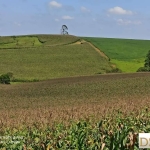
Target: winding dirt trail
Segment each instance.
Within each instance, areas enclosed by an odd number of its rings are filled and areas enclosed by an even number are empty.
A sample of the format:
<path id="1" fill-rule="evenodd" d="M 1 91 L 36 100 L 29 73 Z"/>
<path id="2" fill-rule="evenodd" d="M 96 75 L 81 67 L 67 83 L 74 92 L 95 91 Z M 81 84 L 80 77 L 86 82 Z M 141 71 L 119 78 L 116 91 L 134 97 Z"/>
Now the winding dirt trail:
<path id="1" fill-rule="evenodd" d="M 89 42 L 85 42 L 87 43 L 97 51 L 100 55 L 108 60 L 110 59 L 101 51 L 101 50 L 96 47 L 91 43 Z"/>
<path id="2" fill-rule="evenodd" d="M 78 41 L 70 45 L 77 45 L 85 43 L 87 43 L 97 51 L 100 55 L 108 60 L 110 59 L 101 51 L 101 50 L 96 47 L 91 43 L 84 40 L 80 40 L 82 41 Z"/>
<path id="3" fill-rule="evenodd" d="M 91 43 L 87 41 L 83 40 L 79 41 L 78 41 L 70 45 L 77 45 L 85 43 L 87 43 L 97 51 L 95 52 L 98 52 L 101 56 L 109 61 L 110 61 L 109 58 L 104 54 L 106 53 L 104 53 L 99 49 Z M 111 63 L 112 68 L 116 68 L 116 65 Z"/>

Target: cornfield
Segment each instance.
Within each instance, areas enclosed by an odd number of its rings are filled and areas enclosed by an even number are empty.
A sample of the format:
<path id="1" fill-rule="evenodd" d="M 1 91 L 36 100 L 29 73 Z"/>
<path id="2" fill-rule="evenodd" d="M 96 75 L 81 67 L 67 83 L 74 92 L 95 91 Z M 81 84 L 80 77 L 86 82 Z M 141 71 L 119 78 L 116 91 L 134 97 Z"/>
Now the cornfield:
<path id="1" fill-rule="evenodd" d="M 77 122 L 72 121 L 67 125 L 54 123 L 52 126 L 47 126 L 37 123 L 36 123 L 31 126 L 30 125 L 25 127 L 21 126 L 17 129 L 18 128 L 9 129 L 9 128 L 1 130 L 1 137 L 0 148 L 4 150 L 4 149 L 17 150 L 54 150 L 58 149 L 65 150 L 138 150 L 138 133 L 146 132 L 150 132 L 150 119 L 149 121 L 150 114 L 147 107 L 141 111 L 138 111 L 134 113 L 128 114 L 128 115 L 120 110 L 115 110 L 110 114 L 104 115 L 100 121 L 94 124 L 92 118 L 87 118 L 84 120 L 75 121 Z"/>
<path id="2" fill-rule="evenodd" d="M 150 129 L 150 113 L 149 109 L 150 103 L 149 99 L 150 95 L 150 78 L 148 73 L 139 73 L 137 74 L 120 74 L 80 77 L 56 79 L 34 83 L 28 83 L 12 85 L 0 85 L 0 149 L 5 150 L 70 150 L 129 150 L 138 149 L 138 133 L 143 133 L 141 132 L 149 133 Z"/>

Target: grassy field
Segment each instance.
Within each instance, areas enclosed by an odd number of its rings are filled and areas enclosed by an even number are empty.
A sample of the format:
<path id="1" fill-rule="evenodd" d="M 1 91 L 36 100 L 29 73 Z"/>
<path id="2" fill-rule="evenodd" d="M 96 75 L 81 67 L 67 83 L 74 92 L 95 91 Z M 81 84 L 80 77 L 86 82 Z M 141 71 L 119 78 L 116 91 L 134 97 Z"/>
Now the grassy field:
<path id="1" fill-rule="evenodd" d="M 0 130 L 1 136 L 23 136 L 24 138 L 20 144 L 13 144 L 13 150 L 14 150 L 20 147 L 26 149 L 35 149 L 40 150 L 49 149 L 47 150 L 56 149 L 102 149 L 106 150 L 115 149 L 121 149 L 120 146 L 127 149 L 138 149 L 138 143 L 136 138 L 134 145 L 128 136 L 136 135 L 139 132 L 149 132 L 149 114 L 148 112 L 150 104 L 149 99 L 150 95 L 149 91 L 150 87 L 150 73 L 138 73 L 136 74 L 115 74 L 65 78 L 48 80 L 35 83 L 28 83 L 12 85 L 0 85 L 0 92 L 1 96 L 0 101 L 0 116 L 1 120 L 0 124 L 1 128 Z M 5 147 L 10 147 L 9 141 L 5 141 L 6 145 L 4 143 L 0 144 L 0 148 Z M 122 145 L 119 144 L 124 141 Z"/>
<path id="2" fill-rule="evenodd" d="M 119 68 L 124 72 L 136 72 L 138 68 L 143 66 L 146 55 L 150 47 L 150 41 L 148 40 L 143 40 L 125 39 L 120 39 L 102 38 L 87 38 L 89 37 L 85 38 L 84 39 L 92 43 L 102 51 L 110 58 L 112 63 L 116 64 L 118 68 Z"/>
<path id="3" fill-rule="evenodd" d="M 39 40 L 44 42 L 42 46 L 38 45 L 38 41 L 37 44 L 38 46 L 35 45 L 31 48 L 29 42 L 27 45 L 22 42 L 27 40 L 32 41 L 36 37 L 16 37 L 20 40 L 18 43 L 29 47 L 10 48 L 11 44 L 7 44 L 9 48 L 5 49 L 0 48 L 0 73 L 12 72 L 17 81 L 25 81 L 40 80 L 44 80 L 54 78 L 85 75 L 92 75 L 100 73 L 104 73 L 108 70 L 112 69 L 110 62 L 108 61 L 95 51 L 93 47 L 91 47 L 88 43 L 80 44 L 68 44 L 75 41 L 79 38 L 72 36 L 44 36 L 40 35 L 42 36 L 38 36 Z"/>
<path id="4" fill-rule="evenodd" d="M 132 72 L 143 64 L 144 58 L 148 50 L 149 41 L 128 40 L 114 39 L 90 38 L 85 38 L 103 51 L 111 60 L 110 63 L 106 56 L 91 44 L 85 41 L 81 42 L 78 37 L 72 36 L 44 35 L 34 35 L 30 36 L 0 37 L 0 74 L 9 72 L 13 73 L 16 82 L 9 85 L 0 84 L 0 150 L 57 150 L 55 149 L 65 150 L 138 150 L 138 133 L 143 132 L 150 133 L 150 125 L 150 103 L 149 99 L 150 95 L 150 73 L 126 73 L 104 74 L 108 71 L 111 71 L 114 67 L 111 63 L 112 62 L 125 72 Z M 35 81 L 37 80 L 44 80 L 39 82 L 21 83 L 23 81 Z M 142 52 L 142 46 L 144 50 Z"/>

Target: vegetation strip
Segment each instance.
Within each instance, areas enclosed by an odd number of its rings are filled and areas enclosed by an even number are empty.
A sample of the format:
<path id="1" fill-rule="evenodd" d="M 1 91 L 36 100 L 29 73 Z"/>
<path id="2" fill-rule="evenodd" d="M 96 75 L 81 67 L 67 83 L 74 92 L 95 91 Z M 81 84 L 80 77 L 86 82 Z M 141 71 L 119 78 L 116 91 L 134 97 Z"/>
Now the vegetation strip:
<path id="1" fill-rule="evenodd" d="M 115 64 L 116 64 L 116 66 L 124 72 L 135 72 L 141 67 L 144 65 L 144 61 L 147 53 L 148 53 L 150 45 L 150 41 L 148 40 L 143 40 L 125 39 L 106 38 L 105 38 L 85 37 L 83 39 L 87 41 L 92 43 L 93 45 L 97 47 L 109 57 L 111 62 Z"/>

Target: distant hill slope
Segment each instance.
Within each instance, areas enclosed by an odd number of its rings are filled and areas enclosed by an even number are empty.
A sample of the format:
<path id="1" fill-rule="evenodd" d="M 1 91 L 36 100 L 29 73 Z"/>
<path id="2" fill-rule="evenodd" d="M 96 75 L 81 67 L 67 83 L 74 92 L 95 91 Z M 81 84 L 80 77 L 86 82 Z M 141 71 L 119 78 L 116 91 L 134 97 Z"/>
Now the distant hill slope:
<path id="1" fill-rule="evenodd" d="M 111 62 L 116 64 L 118 68 L 119 68 L 124 72 L 136 72 L 139 67 L 143 66 L 145 58 L 147 53 L 150 48 L 150 41 L 148 40 L 140 40 L 126 39 L 122 39 L 104 38 L 85 37 L 84 39 L 90 42 L 100 49 L 103 52 L 111 59 Z"/>
<path id="2" fill-rule="evenodd" d="M 54 46 L 58 45 L 69 44 L 77 42 L 79 39 L 78 37 L 71 35 L 64 35 L 66 36 L 62 35 L 37 35 L 38 38 L 40 42 L 44 44 L 44 46 Z"/>
<path id="3" fill-rule="evenodd" d="M 150 73 L 134 73 L 132 74 L 116 74 L 98 75 L 92 76 L 76 77 L 56 79 L 48 80 L 35 83 L 31 83 L 12 85 L 0 85 L 0 110 L 9 110 L 13 107 L 15 112 L 17 108 L 22 109 L 30 108 L 35 109 L 42 106 L 43 108 L 47 107 L 56 106 L 58 109 L 66 105 L 70 105 L 72 107 L 78 104 L 84 104 L 82 105 L 91 104 L 100 105 L 104 102 L 111 102 L 111 103 L 115 102 L 116 106 L 124 100 L 128 103 L 131 99 L 137 103 L 137 100 L 141 100 L 140 106 L 142 104 L 142 100 L 148 101 L 150 94 L 149 90 L 150 88 L 150 84 L 148 84 L 150 81 Z M 107 103 L 103 106 L 107 108 Z M 120 109 L 121 108 L 126 105 L 121 105 Z M 62 113 L 60 111 L 59 115 Z M 147 106 L 147 103 L 144 104 Z M 134 103 L 131 104 L 134 105 Z"/>
<path id="4" fill-rule="evenodd" d="M 60 45 L 73 43 L 79 40 L 79 38 L 75 36 L 69 35 L 64 36 L 62 35 L 28 35 L 24 36 L 10 36 L 0 37 L 0 48 L 15 48 L 30 47 L 45 46 L 49 46 Z"/>
<path id="5" fill-rule="evenodd" d="M 0 42 L 1 40 L 0 49 L 0 74 L 6 73 L 8 72 L 12 72 L 17 80 L 15 81 L 34 81 L 34 79 L 41 80 L 45 80 L 53 78 L 60 78 L 64 77 L 77 76 L 92 75 L 106 72 L 112 70 L 111 63 L 104 57 L 99 54 L 89 43 L 85 42 L 86 43 L 76 42 L 80 39 L 74 36 L 50 35 L 33 35 L 31 36 L 7 37 L 1 37 Z M 18 45 L 16 45 L 16 41 L 18 41 Z M 31 44 L 35 41 L 34 45 Z M 75 44 L 69 44 L 73 42 Z"/>

